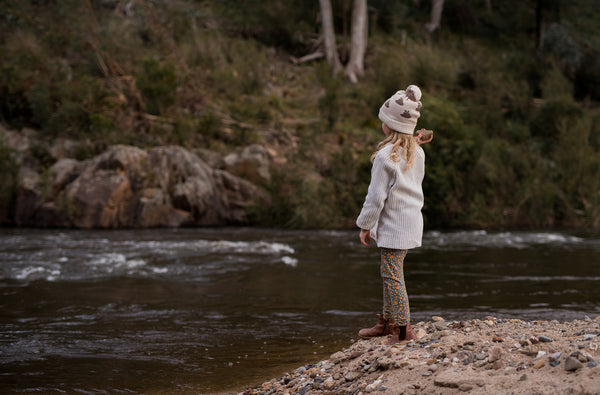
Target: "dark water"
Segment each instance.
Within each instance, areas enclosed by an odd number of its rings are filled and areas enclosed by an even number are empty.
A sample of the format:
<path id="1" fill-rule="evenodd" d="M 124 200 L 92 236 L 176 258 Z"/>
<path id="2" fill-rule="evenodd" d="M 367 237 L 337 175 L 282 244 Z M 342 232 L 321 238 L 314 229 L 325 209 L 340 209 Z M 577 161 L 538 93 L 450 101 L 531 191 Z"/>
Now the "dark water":
<path id="1" fill-rule="evenodd" d="M 241 389 L 298 366 L 324 358 L 352 342 L 358 329 L 373 322 L 374 314 L 380 309 L 381 295 L 377 249 L 360 246 L 356 232 L 294 231 L 230 228 L 128 231 L 75 231 L 0 229 L 0 289 L 1 293 L 0 392 L 83 393 L 87 394 L 172 392 L 179 393 L 214 392 Z M 474 232 L 426 233 L 423 248 L 409 252 L 404 267 L 414 322 L 439 314 L 449 319 L 480 318 L 488 314 L 509 318 L 570 320 L 600 315 L 600 235 L 591 233 L 543 232 L 490 233 Z"/>

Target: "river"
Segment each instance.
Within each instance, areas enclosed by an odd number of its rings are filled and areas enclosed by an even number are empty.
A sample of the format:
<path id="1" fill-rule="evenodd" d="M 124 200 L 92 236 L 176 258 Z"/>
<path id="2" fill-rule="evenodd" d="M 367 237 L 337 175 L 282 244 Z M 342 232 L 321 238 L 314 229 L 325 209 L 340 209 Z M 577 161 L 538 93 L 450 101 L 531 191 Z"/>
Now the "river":
<path id="1" fill-rule="evenodd" d="M 2 393 L 34 392 L 43 393 L 200 393 L 239 390 L 302 365 L 318 361 L 351 344 L 359 328 L 372 325 L 381 303 L 381 283 L 378 266 L 379 250 L 359 245 L 358 231 L 299 231 L 252 228 L 213 228 L 94 231 L 10 229 L 0 229 L 0 288 L 1 292 L 0 389 Z M 557 320 L 561 321 L 600 316 L 600 234 L 586 231 L 544 232 L 429 231 L 424 235 L 423 247 L 409 252 L 405 262 L 405 275 L 414 323 L 437 314 L 448 319 L 466 320 L 491 315 L 503 318 Z"/>

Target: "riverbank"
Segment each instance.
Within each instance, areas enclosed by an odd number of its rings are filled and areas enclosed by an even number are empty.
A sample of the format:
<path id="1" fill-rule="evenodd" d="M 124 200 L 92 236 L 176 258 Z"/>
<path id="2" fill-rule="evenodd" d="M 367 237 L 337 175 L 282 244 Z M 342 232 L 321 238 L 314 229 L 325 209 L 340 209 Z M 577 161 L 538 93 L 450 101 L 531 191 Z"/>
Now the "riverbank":
<path id="1" fill-rule="evenodd" d="M 499 319 L 488 317 L 466 321 L 446 321 L 441 317 L 432 317 L 431 321 L 418 323 L 413 326 L 419 340 L 396 346 L 384 346 L 387 337 L 356 341 L 348 348 L 333 354 L 326 360 L 304 366 L 240 393 L 245 395 L 272 394 L 357 394 L 361 393 L 402 394 L 452 394 L 464 392 L 474 394 L 553 394 L 557 393 L 600 394 L 600 317 L 561 323 L 557 321 L 526 321 L 515 319 Z"/>

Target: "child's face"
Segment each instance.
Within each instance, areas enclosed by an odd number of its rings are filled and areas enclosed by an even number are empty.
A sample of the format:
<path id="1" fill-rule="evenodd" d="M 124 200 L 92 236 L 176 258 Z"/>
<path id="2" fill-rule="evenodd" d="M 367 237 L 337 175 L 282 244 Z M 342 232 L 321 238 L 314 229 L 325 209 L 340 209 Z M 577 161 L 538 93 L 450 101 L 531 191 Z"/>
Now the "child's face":
<path id="1" fill-rule="evenodd" d="M 391 130 L 385 123 L 382 123 L 382 129 L 386 137 L 389 136 L 392 131 Z"/>

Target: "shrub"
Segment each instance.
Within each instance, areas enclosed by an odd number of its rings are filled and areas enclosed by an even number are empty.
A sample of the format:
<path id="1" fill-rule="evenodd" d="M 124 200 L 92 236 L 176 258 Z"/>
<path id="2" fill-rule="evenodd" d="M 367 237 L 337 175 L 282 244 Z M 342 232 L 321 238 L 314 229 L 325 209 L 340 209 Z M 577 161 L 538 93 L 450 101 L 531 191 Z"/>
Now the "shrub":
<path id="1" fill-rule="evenodd" d="M 17 184 L 18 166 L 13 157 L 13 151 L 7 147 L 0 141 L 0 174 L 2 174 L 3 181 L 0 184 L 0 224 L 12 224 L 13 220 L 14 207 L 17 191 Z"/>
<path id="2" fill-rule="evenodd" d="M 136 86 L 140 91 L 144 100 L 147 112 L 151 114 L 160 115 L 164 113 L 166 109 L 175 103 L 175 94 L 177 86 L 177 78 L 175 68 L 172 64 L 167 63 L 163 65 L 157 60 L 153 58 L 147 58 L 143 61 L 142 70 L 136 79 Z"/>

